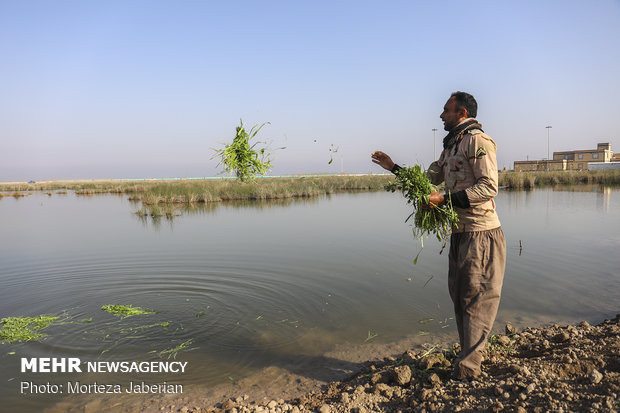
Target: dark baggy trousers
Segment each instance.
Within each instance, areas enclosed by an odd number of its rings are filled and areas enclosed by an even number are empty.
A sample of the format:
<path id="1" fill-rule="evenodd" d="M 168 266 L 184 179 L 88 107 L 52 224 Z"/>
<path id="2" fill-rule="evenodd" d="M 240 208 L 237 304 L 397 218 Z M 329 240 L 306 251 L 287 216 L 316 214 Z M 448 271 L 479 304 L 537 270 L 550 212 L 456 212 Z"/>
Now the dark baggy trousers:
<path id="1" fill-rule="evenodd" d="M 449 255 L 449 291 L 454 305 L 455 317 L 459 335 L 461 350 L 455 370 L 460 376 L 475 376 L 479 374 L 487 339 L 493 326 L 499 305 L 506 261 L 506 244 L 503 230 L 499 227 L 494 229 L 483 231 L 458 233 L 452 234 Z"/>

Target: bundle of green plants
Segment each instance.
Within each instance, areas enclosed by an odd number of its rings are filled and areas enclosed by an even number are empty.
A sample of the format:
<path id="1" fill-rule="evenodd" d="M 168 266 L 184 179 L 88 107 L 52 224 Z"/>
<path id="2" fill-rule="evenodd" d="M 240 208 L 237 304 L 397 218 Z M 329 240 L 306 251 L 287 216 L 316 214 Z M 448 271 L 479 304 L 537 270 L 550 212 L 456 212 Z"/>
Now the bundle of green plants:
<path id="1" fill-rule="evenodd" d="M 259 149 L 257 145 L 267 143 L 259 141 L 251 143 L 261 129 L 268 123 L 258 124 L 254 126 L 247 132 L 242 120 L 240 126 L 236 127 L 236 134 L 231 144 L 224 144 L 224 148 L 215 150 L 216 154 L 212 158 L 220 158 L 218 166 L 223 166 L 225 172 L 235 175 L 240 181 L 244 182 L 252 179 L 257 175 L 264 175 L 272 167 L 270 158 L 270 154 L 265 146 Z"/>
<path id="2" fill-rule="evenodd" d="M 415 165 L 412 167 L 404 167 L 395 172 L 396 181 L 386 185 L 386 189 L 392 192 L 399 191 L 404 195 L 408 203 L 413 205 L 413 212 L 406 218 L 405 222 L 408 222 L 413 216 L 413 231 L 415 236 L 420 238 L 422 245 L 424 236 L 435 235 L 439 241 L 445 241 L 450 234 L 452 229 L 458 223 L 458 216 L 452 205 L 450 196 L 448 195 L 443 205 L 429 207 L 429 198 L 432 191 L 438 191 L 437 187 L 432 184 L 426 173 L 420 165 Z M 418 254 L 414 260 L 414 264 L 417 263 Z"/>

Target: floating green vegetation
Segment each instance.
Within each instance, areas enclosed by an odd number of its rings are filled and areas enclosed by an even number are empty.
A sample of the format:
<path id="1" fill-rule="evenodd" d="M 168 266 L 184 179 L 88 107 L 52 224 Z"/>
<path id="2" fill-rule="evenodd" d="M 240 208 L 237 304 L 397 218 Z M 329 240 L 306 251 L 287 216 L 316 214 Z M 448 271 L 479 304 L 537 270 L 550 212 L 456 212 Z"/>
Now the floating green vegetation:
<path id="1" fill-rule="evenodd" d="M 367 337 L 364 342 L 367 342 L 377 337 L 378 335 L 378 333 L 375 333 L 369 330 L 368 333 Z"/>
<path id="2" fill-rule="evenodd" d="M 147 308 L 138 307 L 134 307 L 131 305 L 105 305 L 101 307 L 102 310 L 114 315 L 122 318 L 126 318 L 131 316 L 147 314 L 153 314 L 156 312 Z"/>
<path id="3" fill-rule="evenodd" d="M 0 340 L 11 343 L 16 342 L 37 340 L 48 336 L 49 335 L 38 332 L 53 325 L 56 326 L 70 324 L 76 324 L 91 323 L 93 318 L 86 318 L 75 321 L 69 321 L 71 316 L 63 311 L 60 315 L 56 316 L 48 315 L 42 315 L 34 317 L 11 317 L 3 318 L 0 322 L 2 326 L 0 329 Z"/>
<path id="4" fill-rule="evenodd" d="M 433 185 L 420 165 L 415 165 L 411 167 L 400 168 L 396 173 L 396 182 L 387 185 L 386 189 L 392 192 L 397 190 L 401 191 L 409 203 L 413 205 L 414 211 L 406 218 L 405 223 L 414 216 L 413 230 L 414 236 L 419 237 L 423 248 L 423 237 L 432 234 L 436 236 L 439 241 L 445 241 L 450 234 L 453 227 L 455 227 L 458 221 L 458 216 L 452 205 L 449 195 L 444 204 L 440 206 L 433 205 L 429 208 L 429 199 L 431 192 L 437 191 L 437 187 Z M 413 260 L 416 265 L 419 254 Z"/>
<path id="5" fill-rule="evenodd" d="M 0 339 L 9 343 L 25 341 L 32 341 L 48 336 L 38 331 L 45 329 L 59 320 L 59 316 L 47 316 L 41 315 L 36 317 L 11 317 L 3 318 L 0 322 L 3 326 L 0 330 Z"/>
<path id="6" fill-rule="evenodd" d="M 179 352 L 184 351 L 190 351 L 195 349 L 197 348 L 189 348 L 193 341 L 193 338 L 182 343 L 175 347 L 168 349 L 163 350 L 158 353 L 159 357 L 164 358 L 166 355 L 169 360 L 171 357 L 175 359 Z"/>
<path id="7" fill-rule="evenodd" d="M 171 325 L 171 321 L 166 321 L 149 324 L 141 324 L 135 325 L 138 321 L 144 319 L 137 318 L 126 322 L 122 322 L 118 320 L 109 322 L 99 326 L 99 328 L 90 332 L 101 339 L 101 342 L 107 346 L 99 355 L 102 355 L 125 345 L 134 345 L 138 340 L 149 339 L 159 334 L 163 330 L 167 330 Z M 151 351 L 151 353 L 157 353 L 157 351 Z"/>
<path id="8" fill-rule="evenodd" d="M 165 328 L 169 327 L 170 323 L 168 322 L 160 322 L 162 323 L 157 323 L 148 325 L 133 327 L 126 328 L 121 330 L 120 331 L 121 334 L 135 333 L 139 332 L 155 327 L 160 327 L 160 326 Z"/>
<path id="9" fill-rule="evenodd" d="M 226 144 L 223 149 L 215 150 L 215 154 L 212 158 L 219 158 L 218 166 L 223 165 L 224 171 L 235 175 L 241 182 L 250 181 L 257 175 L 264 175 L 272 166 L 270 158 L 270 154 L 266 148 L 257 148 L 257 144 L 265 144 L 265 142 L 258 141 L 252 144 L 250 142 L 267 123 L 253 126 L 248 133 L 246 130 L 242 120 L 240 126 L 236 127 L 236 135 L 233 139 L 232 143 Z"/>

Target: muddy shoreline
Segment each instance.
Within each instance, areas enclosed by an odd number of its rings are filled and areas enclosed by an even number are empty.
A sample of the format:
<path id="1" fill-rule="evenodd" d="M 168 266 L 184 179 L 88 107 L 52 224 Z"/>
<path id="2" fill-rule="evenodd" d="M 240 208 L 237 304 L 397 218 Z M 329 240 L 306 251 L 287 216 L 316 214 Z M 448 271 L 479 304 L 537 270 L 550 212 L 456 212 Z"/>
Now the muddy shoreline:
<path id="1" fill-rule="evenodd" d="M 121 402 L 114 407 L 100 400 L 81 406 L 80 411 L 110 411 L 243 413 L 318 412 L 322 413 L 345 412 L 541 412 L 618 412 L 620 403 L 620 320 L 618 313 L 615 318 L 606 320 L 595 326 L 584 321 L 576 325 L 555 325 L 517 329 L 508 324 L 504 334 L 493 335 L 490 340 L 481 378 L 471 381 L 457 381 L 450 378 L 451 365 L 459 346 L 440 340 L 420 345 L 397 356 L 386 356 L 383 360 L 360 361 L 355 372 L 341 372 L 343 379 L 322 385 L 313 380 L 291 375 L 281 375 L 282 371 L 274 367 L 266 368 L 261 375 L 261 380 L 269 380 L 270 385 L 264 388 L 248 379 L 204 393 L 188 393 L 181 397 L 153 399 L 131 406 Z M 64 411 L 79 411 L 72 408 Z"/>
<path id="2" fill-rule="evenodd" d="M 383 360 L 365 363 L 363 369 L 346 380 L 330 383 L 320 391 L 289 400 L 272 400 L 265 404 L 244 400 L 243 396 L 224 401 L 216 406 L 182 407 L 178 411 L 234 412 L 288 412 L 317 411 L 322 413 L 337 412 L 455 412 L 488 412 L 617 412 L 619 407 L 620 379 L 620 314 L 593 327 L 585 321 L 575 325 L 555 325 L 539 328 L 527 328 L 518 330 L 507 324 L 505 334 L 492 336 L 488 349 L 488 355 L 483 365 L 483 376 L 474 381 L 456 381 L 450 378 L 451 364 L 457 349 L 455 345 L 445 347 L 438 345 L 419 351 L 409 350 L 399 357 L 387 357 Z"/>

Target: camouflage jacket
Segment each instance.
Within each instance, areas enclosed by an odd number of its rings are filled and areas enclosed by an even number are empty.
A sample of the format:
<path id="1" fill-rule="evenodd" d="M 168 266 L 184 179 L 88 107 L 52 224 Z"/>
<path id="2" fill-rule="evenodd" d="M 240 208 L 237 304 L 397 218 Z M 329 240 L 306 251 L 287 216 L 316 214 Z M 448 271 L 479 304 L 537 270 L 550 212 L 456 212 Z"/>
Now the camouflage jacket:
<path id="1" fill-rule="evenodd" d="M 438 185 L 445 181 L 446 198 L 448 193 L 452 196 L 454 206 L 459 218 L 458 226 L 452 232 L 469 232 L 493 229 L 500 226 L 500 222 L 496 212 L 494 198 L 498 192 L 498 174 L 495 142 L 481 130 L 473 128 L 465 131 L 456 139 L 453 145 L 443 150 L 439 159 L 431 164 L 427 173 L 433 184 Z"/>

